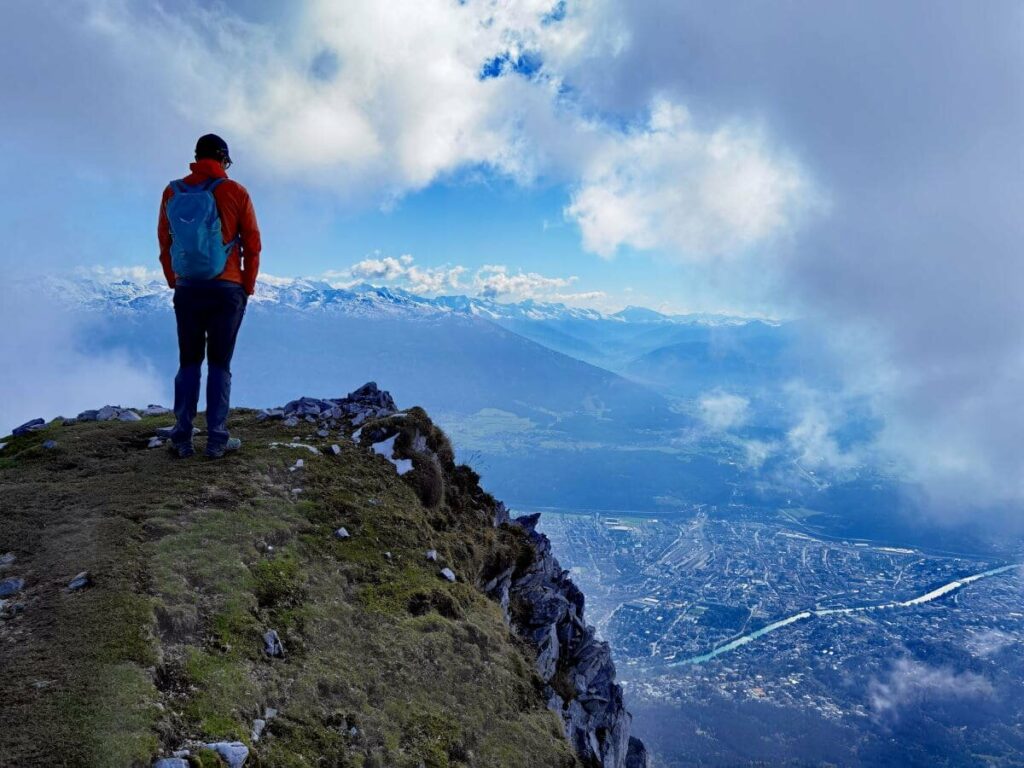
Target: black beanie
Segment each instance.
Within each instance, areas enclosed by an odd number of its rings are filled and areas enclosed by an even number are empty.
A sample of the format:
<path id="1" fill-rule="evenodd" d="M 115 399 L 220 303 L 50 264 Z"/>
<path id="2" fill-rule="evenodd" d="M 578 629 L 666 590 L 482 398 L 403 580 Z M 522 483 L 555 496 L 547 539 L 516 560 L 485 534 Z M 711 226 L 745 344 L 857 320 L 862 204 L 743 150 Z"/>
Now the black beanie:
<path id="1" fill-rule="evenodd" d="M 211 133 L 202 136 L 198 139 L 195 150 L 195 154 L 196 160 L 206 158 L 210 158 L 219 161 L 231 161 L 227 143 L 219 136 Z"/>

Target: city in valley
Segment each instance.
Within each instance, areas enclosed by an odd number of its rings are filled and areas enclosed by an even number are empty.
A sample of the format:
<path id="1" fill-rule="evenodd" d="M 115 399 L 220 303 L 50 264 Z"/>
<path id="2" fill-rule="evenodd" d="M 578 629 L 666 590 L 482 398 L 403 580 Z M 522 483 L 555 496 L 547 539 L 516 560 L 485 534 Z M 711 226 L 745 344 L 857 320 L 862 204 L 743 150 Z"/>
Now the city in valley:
<path id="1" fill-rule="evenodd" d="M 1024 707 L 1018 692 L 1024 680 L 1021 646 L 1024 635 L 1024 553 L 1014 550 L 977 554 L 829 536 L 814 528 L 816 511 L 801 508 L 772 511 L 702 506 L 667 517 L 545 511 L 540 525 L 587 596 L 587 616 L 614 649 L 640 731 L 664 765 L 771 763 L 857 765 L 1019 765 L 1024 748 Z"/>

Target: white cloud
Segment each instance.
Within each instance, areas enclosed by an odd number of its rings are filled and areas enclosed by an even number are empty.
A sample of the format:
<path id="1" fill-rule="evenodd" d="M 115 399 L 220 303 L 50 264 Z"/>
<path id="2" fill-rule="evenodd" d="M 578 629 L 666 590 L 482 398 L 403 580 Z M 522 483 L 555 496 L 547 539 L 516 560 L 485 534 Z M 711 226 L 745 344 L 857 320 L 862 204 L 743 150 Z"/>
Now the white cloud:
<path id="1" fill-rule="evenodd" d="M 976 633 L 972 633 L 967 642 L 968 648 L 975 654 L 983 658 L 987 658 L 1000 653 L 1005 649 L 1020 642 L 1019 638 L 1014 635 L 995 629 L 989 628 Z"/>
<path id="2" fill-rule="evenodd" d="M 126 280 L 143 284 L 155 281 L 162 283 L 165 279 L 162 270 L 142 265 L 118 266 L 109 266 L 97 265 L 86 268 L 79 268 L 75 270 L 76 274 L 89 278 L 93 278 L 106 281 L 115 281 Z"/>
<path id="3" fill-rule="evenodd" d="M 412 260 L 412 256 L 404 255 L 398 258 L 387 256 L 380 258 L 370 258 L 359 262 L 351 267 L 350 272 L 353 277 L 367 279 L 394 280 L 407 274 L 408 267 Z"/>
<path id="4" fill-rule="evenodd" d="M 653 103 L 647 123 L 623 133 L 608 133 L 601 150 L 591 155 L 565 214 L 580 224 L 585 248 L 608 257 L 623 245 L 644 249 L 666 249 L 678 258 L 691 259 L 728 255 L 771 239 L 787 229 L 809 194 L 809 185 L 796 163 L 771 148 L 759 130 L 733 123 L 706 133 L 695 128 L 685 107 L 660 98 Z"/>
<path id="5" fill-rule="evenodd" d="M 865 460 L 860 450 L 842 446 L 836 435 L 836 424 L 842 424 L 844 416 L 841 412 L 843 404 L 842 398 L 830 398 L 824 394 L 807 388 L 797 383 L 791 383 L 786 388 L 790 401 L 790 409 L 797 421 L 786 433 L 787 448 L 804 468 L 840 471 L 852 469 Z"/>
<path id="6" fill-rule="evenodd" d="M 511 272 L 508 267 L 501 265 L 486 265 L 477 271 L 474 277 L 474 288 L 480 295 L 490 298 L 509 296 L 521 298 L 538 298 L 570 286 L 579 279 L 575 276 L 567 277 L 548 277 L 532 272 Z"/>
<path id="7" fill-rule="evenodd" d="M 868 688 L 870 704 L 877 717 L 897 719 L 906 706 L 932 699 L 964 699 L 990 697 L 996 694 L 992 685 L 984 676 L 969 672 L 959 673 L 948 667 L 936 667 L 905 657 L 896 661 L 885 679 L 874 678 Z"/>
<path id="8" fill-rule="evenodd" d="M 160 380 L 147 362 L 115 350 L 99 350 L 89 343 L 94 329 L 37 290 L 27 295 L 8 280 L 0 284 L 0 326 L 11 329 L 19 328 L 26 332 L 0 334 L 0 354 L 8 364 L 0 368 L 0 434 L 6 432 L 31 418 L 42 417 L 49 420 L 57 415 L 72 416 L 83 410 L 108 404 L 143 407 L 150 403 L 169 404 L 171 382 Z"/>
<path id="9" fill-rule="evenodd" d="M 741 442 L 744 450 L 744 463 L 748 468 L 755 469 L 760 469 L 769 458 L 778 452 L 779 448 L 779 444 L 773 441 L 749 440 Z"/>
<path id="10" fill-rule="evenodd" d="M 398 257 L 376 254 L 345 269 L 326 272 L 321 277 L 340 287 L 348 287 L 357 282 L 365 280 L 394 285 L 422 295 L 436 295 L 453 292 L 463 292 L 492 299 L 521 301 L 527 299 L 585 305 L 606 298 L 603 291 L 587 291 L 573 292 L 565 290 L 578 281 L 577 276 L 551 277 L 532 272 L 514 271 L 504 265 L 484 265 L 470 274 L 470 269 L 461 265 L 445 265 L 437 267 L 419 267 L 411 254 L 405 254 Z"/>
<path id="11" fill-rule="evenodd" d="M 717 431 L 726 431 L 743 425 L 747 421 L 749 414 L 749 399 L 720 390 L 704 394 L 699 400 L 699 414 L 701 418 L 708 427 Z"/>
<path id="12" fill-rule="evenodd" d="M 629 43 L 629 30 L 607 13 L 605 0 L 576 3 L 558 23 L 544 23 L 552 0 L 457 2 L 446 0 L 347 1 L 312 0 L 292 6 L 292 19 L 277 29 L 243 20 L 222 7 L 211 10 L 189 3 L 166 8 L 127 0 L 98 0 L 88 6 L 86 29 L 103 40 L 113 54 L 161 84 L 184 120 L 202 114 L 233 140 L 239 158 L 252 157 L 252 172 L 330 188 L 348 200 L 385 204 L 457 171 L 484 166 L 525 184 L 542 175 L 576 188 L 565 213 L 580 226 L 586 248 L 608 256 L 620 245 L 677 249 L 687 257 L 717 255 L 771 238 L 784 229 L 808 186 L 796 164 L 771 147 L 760 129 L 737 122 L 698 130 L 680 103 L 663 96 L 652 102 L 647 119 L 628 128 L 601 118 L 573 92 L 571 79 L 597 46 L 614 54 Z M 482 78 L 486 66 L 502 74 Z"/>

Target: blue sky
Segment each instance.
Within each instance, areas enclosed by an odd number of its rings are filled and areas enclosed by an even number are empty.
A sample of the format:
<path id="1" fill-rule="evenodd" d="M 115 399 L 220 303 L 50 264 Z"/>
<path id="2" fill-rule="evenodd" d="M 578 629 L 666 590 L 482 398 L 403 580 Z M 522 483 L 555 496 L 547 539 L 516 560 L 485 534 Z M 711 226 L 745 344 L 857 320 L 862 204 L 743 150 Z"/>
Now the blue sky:
<path id="1" fill-rule="evenodd" d="M 723 279 L 717 259 L 739 260 L 791 225 L 790 217 L 805 200 L 784 185 L 804 173 L 794 158 L 776 159 L 768 129 L 750 120 L 697 125 L 683 102 L 652 96 L 635 110 L 597 110 L 585 93 L 576 91 L 572 72 L 590 67 L 589 57 L 612 44 L 599 28 L 610 11 L 580 3 L 554 15 L 549 2 L 393 4 L 311 2 L 292 4 L 157 3 L 108 0 L 16 4 L 5 11 L 4 96 L 19 118 L 0 129 L 6 171 L 26 179 L 4 205 L 12 241 L 31 249 L 41 218 L 46 218 L 54 266 L 125 267 L 153 263 L 153 208 L 163 182 L 184 172 L 197 133 L 218 130 L 233 146 L 234 176 L 251 188 L 264 232 L 264 270 L 280 277 L 340 272 L 365 259 L 411 255 L 419 269 L 464 268 L 467 281 L 455 287 L 470 294 L 479 289 L 471 275 L 488 264 L 541 278 L 502 298 L 562 299 L 612 310 L 636 303 L 671 311 L 779 312 L 784 302 L 740 281 Z M 768 202 L 741 199 L 746 178 L 765 185 Z M 737 198 L 722 205 L 693 189 L 703 184 Z M 54 187 L 62 189 L 59 221 L 44 214 Z M 677 196 L 675 209 L 653 205 L 662 185 Z M 751 223 L 744 209 L 761 207 L 776 221 Z M 674 177 L 643 178 L 662 167 L 662 152 Z M 756 175 L 776 172 L 783 182 L 776 190 Z M 391 46 L 398 35 L 410 49 L 404 61 Z"/>
<path id="2" fill-rule="evenodd" d="M 339 284 L 385 272 L 393 284 L 444 289 L 497 291 L 502 299 L 560 299 L 614 310 L 625 305 L 807 318 L 829 342 L 851 392 L 872 398 L 886 418 L 888 443 L 935 477 L 972 475 L 1004 497 L 1023 497 L 1024 323 L 1020 323 L 1024 221 L 1024 5 L 1014 0 L 867 0 L 860 2 L 715 3 L 686 0 L 568 0 L 555 14 L 552 0 L 222 2 L 211 0 L 27 0 L 5 4 L 0 32 L 0 168 L 9 182 L 0 189 L 0 268 L 7 278 L 23 271 L 155 265 L 154 220 L 162 184 L 183 173 L 197 136 L 213 129 L 229 139 L 237 165 L 231 172 L 252 191 L 264 231 L 266 272 L 282 276 L 329 274 Z"/>

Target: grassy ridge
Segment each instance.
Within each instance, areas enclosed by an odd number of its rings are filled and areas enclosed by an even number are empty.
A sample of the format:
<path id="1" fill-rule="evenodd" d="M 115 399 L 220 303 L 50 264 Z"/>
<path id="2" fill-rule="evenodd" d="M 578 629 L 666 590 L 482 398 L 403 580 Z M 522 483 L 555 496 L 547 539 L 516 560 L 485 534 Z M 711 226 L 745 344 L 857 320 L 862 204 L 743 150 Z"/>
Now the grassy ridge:
<path id="1" fill-rule="evenodd" d="M 398 477 L 391 462 L 335 435 L 325 441 L 311 436 L 312 424 L 290 428 L 243 411 L 232 415 L 231 431 L 243 439 L 244 450 L 219 462 L 175 459 L 163 450 L 146 450 L 146 440 L 167 418 L 57 426 L 13 440 L 0 455 L 0 552 L 14 551 L 18 560 L 0 575 L 25 577 L 24 611 L 0 622 L 0 765 L 149 766 L 154 757 L 190 743 L 226 739 L 245 741 L 253 749 L 247 766 L 574 766 L 557 717 L 544 707 L 530 649 L 515 640 L 504 625 L 500 610 L 472 585 L 489 558 L 514 545 L 515 532 L 491 528 L 488 515 L 471 501 L 482 493 L 468 470 L 425 508 L 422 489 Z M 340 457 L 269 445 L 298 437 L 313 445 L 341 444 Z M 264 656 L 261 634 L 276 628 L 287 650 L 283 660 Z M 268 706 L 279 711 L 257 744 L 250 740 L 251 726 Z M 70 577 L 89 569 L 96 583 L 78 594 L 64 590 Z M 452 585 L 438 577 L 439 565 L 450 566 L 461 578 Z M 353 534 L 344 542 L 331 535 L 342 524 Z M 427 548 L 438 549 L 441 564 L 425 561 Z M 302 457 L 304 469 L 288 471 Z"/>

